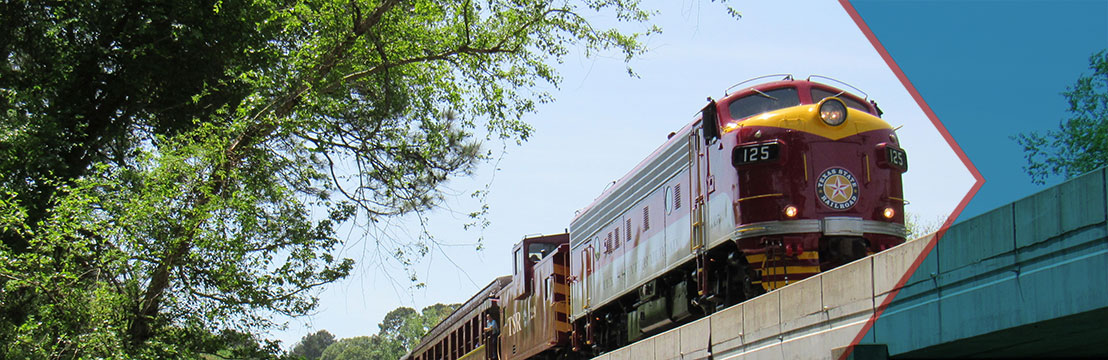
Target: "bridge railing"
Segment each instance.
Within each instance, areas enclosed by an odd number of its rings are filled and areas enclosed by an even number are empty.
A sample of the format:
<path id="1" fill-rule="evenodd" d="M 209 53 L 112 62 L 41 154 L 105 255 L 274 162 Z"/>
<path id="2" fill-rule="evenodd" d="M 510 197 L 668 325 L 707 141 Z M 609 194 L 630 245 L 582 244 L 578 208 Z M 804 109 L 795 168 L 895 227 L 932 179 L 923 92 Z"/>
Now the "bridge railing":
<path id="1" fill-rule="evenodd" d="M 1108 206 L 1105 169 L 1099 169 L 954 225 L 944 235 L 867 335 L 867 342 L 887 344 L 890 355 L 911 354 L 922 356 L 969 356 L 977 352 L 1004 355 L 990 343 L 990 334 L 1108 307 Z M 1036 356 L 1026 352 L 1013 352 L 1010 356 L 1024 357 Z M 965 341 L 975 341 L 974 346 L 967 346 Z"/>
<path id="2" fill-rule="evenodd" d="M 600 360 L 651 360 L 674 359 L 720 359 L 743 358 L 830 359 L 832 349 L 849 345 L 872 315 L 876 306 L 895 289 L 900 277 L 927 246 L 933 236 L 926 236 L 897 247 L 789 285 L 701 319 L 596 358 Z"/>

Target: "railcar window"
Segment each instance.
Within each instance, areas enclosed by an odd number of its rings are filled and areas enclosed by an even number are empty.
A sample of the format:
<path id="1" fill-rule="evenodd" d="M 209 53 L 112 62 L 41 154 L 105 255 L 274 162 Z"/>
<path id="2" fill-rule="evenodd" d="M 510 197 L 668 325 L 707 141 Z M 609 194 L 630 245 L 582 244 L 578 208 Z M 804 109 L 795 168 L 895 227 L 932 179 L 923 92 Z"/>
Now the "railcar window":
<path id="1" fill-rule="evenodd" d="M 730 114 L 732 119 L 741 119 L 762 113 L 792 106 L 800 105 L 797 88 L 788 87 L 759 92 L 732 101 L 729 105 Z"/>
<path id="2" fill-rule="evenodd" d="M 556 250 L 558 244 L 542 243 L 531 243 L 528 247 L 528 258 L 535 257 L 540 259 L 544 258 L 549 255 Z"/>
<path id="3" fill-rule="evenodd" d="M 517 249 L 515 252 L 514 261 L 514 271 L 513 275 L 518 275 L 521 273 L 522 267 L 522 254 L 521 249 Z"/>
<path id="4" fill-rule="evenodd" d="M 825 98 L 834 96 L 842 100 L 848 107 L 863 111 L 868 113 L 870 109 L 866 105 L 847 96 L 843 96 L 841 92 L 833 92 L 813 87 L 811 90 L 811 95 L 814 103 L 817 103 Z"/>

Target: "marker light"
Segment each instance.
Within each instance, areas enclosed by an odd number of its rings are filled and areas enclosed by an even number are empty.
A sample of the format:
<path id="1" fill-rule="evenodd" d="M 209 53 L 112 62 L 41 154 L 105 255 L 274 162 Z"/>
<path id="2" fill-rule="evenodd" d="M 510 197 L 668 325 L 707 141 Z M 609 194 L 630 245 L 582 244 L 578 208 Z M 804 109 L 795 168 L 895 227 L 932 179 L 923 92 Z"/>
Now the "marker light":
<path id="1" fill-rule="evenodd" d="M 846 120 L 847 111 L 845 106 L 842 101 L 835 98 L 827 98 L 820 104 L 819 109 L 821 119 L 827 124 L 833 126 L 841 125 Z"/>
<path id="2" fill-rule="evenodd" d="M 883 212 L 883 216 L 887 219 L 892 219 L 895 215 L 895 210 L 889 207 L 885 208 Z"/>
<path id="3" fill-rule="evenodd" d="M 798 210 L 795 206 L 791 205 L 787 205 L 784 210 L 784 214 L 788 217 L 794 217 L 798 214 Z"/>

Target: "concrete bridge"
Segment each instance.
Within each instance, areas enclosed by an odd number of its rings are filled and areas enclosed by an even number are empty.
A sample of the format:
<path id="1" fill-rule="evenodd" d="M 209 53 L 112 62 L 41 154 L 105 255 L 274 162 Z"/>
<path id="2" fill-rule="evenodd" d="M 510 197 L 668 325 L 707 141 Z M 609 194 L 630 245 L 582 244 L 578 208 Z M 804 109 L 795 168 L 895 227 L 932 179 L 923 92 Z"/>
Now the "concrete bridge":
<path id="1" fill-rule="evenodd" d="M 706 317 L 596 358 L 602 360 L 735 359 L 854 359 L 982 357 L 986 358 L 1037 357 L 1108 357 L 1108 251 L 1108 194 L 1105 169 L 1101 169 L 951 226 L 938 241 L 931 235 L 790 285 Z"/>

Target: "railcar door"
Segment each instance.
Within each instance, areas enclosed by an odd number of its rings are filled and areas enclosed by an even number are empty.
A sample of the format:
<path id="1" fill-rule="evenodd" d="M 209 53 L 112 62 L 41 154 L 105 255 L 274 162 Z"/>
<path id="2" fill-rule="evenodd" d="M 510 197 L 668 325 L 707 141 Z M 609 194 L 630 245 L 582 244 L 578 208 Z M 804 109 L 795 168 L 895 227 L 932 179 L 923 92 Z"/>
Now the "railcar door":
<path id="1" fill-rule="evenodd" d="M 705 219 L 707 219 L 706 208 L 704 204 L 704 181 L 706 173 L 706 167 L 704 162 L 706 154 L 702 149 L 703 144 L 700 129 L 695 129 L 690 132 L 688 145 L 689 151 L 689 175 L 691 211 L 690 251 L 696 258 L 697 268 L 696 273 L 697 295 L 702 297 L 708 295 L 708 271 L 707 250 L 705 246 Z"/>
<path id="2" fill-rule="evenodd" d="M 703 206 L 703 189 L 702 185 L 703 173 L 701 145 L 701 141 L 700 132 L 695 129 L 690 132 L 688 145 L 689 155 L 689 180 L 691 196 L 692 214 L 691 229 L 690 251 L 695 253 L 700 249 L 704 247 L 704 231 L 705 207 Z"/>

